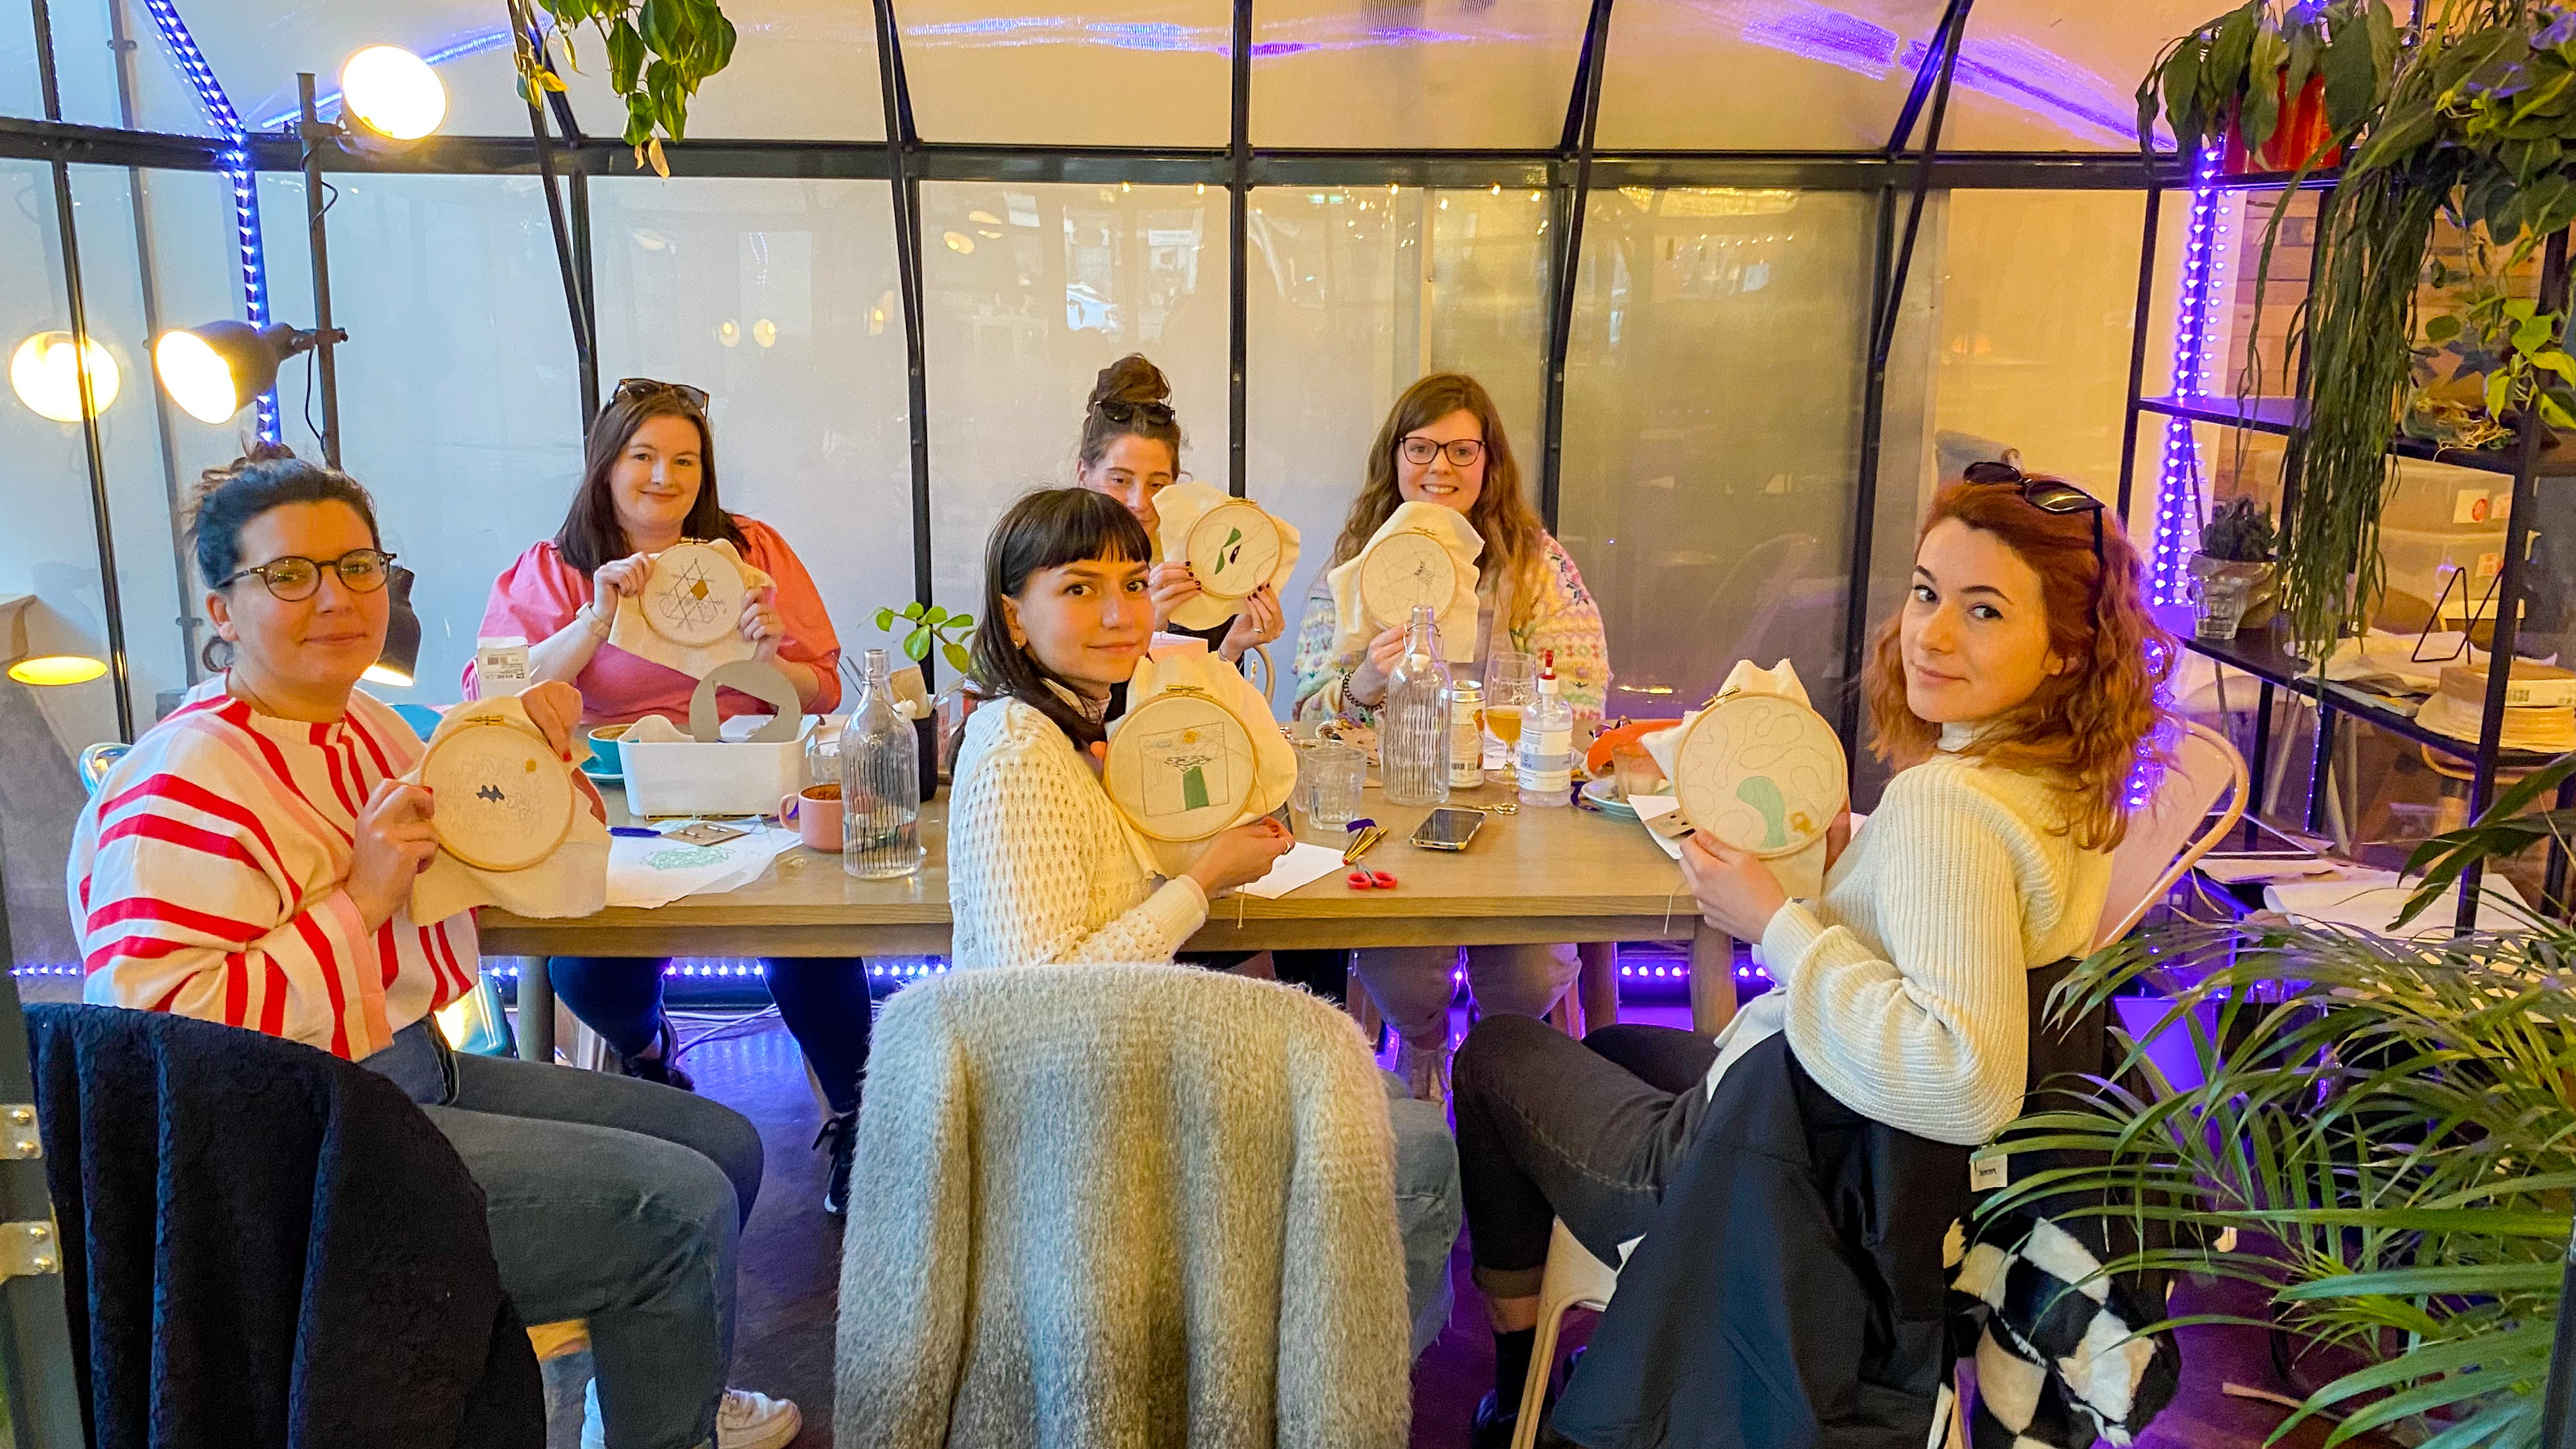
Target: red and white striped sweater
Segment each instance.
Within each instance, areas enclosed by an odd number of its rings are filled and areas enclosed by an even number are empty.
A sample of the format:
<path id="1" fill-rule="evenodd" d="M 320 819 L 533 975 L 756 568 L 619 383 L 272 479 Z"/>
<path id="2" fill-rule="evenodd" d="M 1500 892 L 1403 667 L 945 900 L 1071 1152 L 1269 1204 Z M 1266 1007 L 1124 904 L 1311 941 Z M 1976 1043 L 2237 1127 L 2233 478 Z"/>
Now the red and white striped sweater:
<path id="1" fill-rule="evenodd" d="M 67 874 L 73 915 L 82 933 L 86 1001 L 178 1013 L 286 1037 L 356 1061 L 380 1049 L 400 1030 L 471 990 L 480 959 L 470 911 L 423 927 L 402 911 L 371 934 L 346 889 L 356 814 L 379 782 L 409 770 L 425 749 L 410 727 L 381 702 L 354 692 L 343 720 L 321 725 L 257 714 L 217 677 L 190 692 L 188 703 L 151 729 L 114 765 L 76 826 Z"/>

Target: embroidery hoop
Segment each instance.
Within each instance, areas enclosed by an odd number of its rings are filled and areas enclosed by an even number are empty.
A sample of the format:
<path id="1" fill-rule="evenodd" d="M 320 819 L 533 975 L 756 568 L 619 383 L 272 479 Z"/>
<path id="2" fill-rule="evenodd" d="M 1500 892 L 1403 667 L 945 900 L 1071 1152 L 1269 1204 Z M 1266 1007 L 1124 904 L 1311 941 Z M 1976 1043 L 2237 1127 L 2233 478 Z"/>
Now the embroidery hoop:
<path id="1" fill-rule="evenodd" d="M 567 766 L 533 731 L 501 720 L 476 720 L 459 725 L 429 745 L 418 774 L 437 802 L 430 822 L 442 849 L 470 868 L 500 872 L 521 871 L 550 857 L 569 833 L 577 798 Z M 516 789 L 501 789 L 516 780 Z"/>
<path id="2" fill-rule="evenodd" d="M 1684 728 L 1674 750 L 1674 794 L 1691 827 L 1767 861 L 1797 855 L 1819 842 L 1848 801 L 1848 761 L 1838 736 L 1816 711 L 1790 698 L 1772 694 L 1741 693 L 1719 696 Z M 1804 751 L 1813 758 L 1778 776 L 1742 758 L 1751 752 Z"/>
<path id="3" fill-rule="evenodd" d="M 1357 583 L 1362 610 L 1380 629 L 1409 623 L 1413 606 L 1432 606 L 1436 615 L 1448 611 L 1455 596 L 1458 569 L 1448 549 L 1434 534 L 1418 529 L 1408 529 L 1375 541 L 1362 554 Z"/>
<path id="4" fill-rule="evenodd" d="M 1248 597 L 1269 581 L 1285 548 L 1275 520 L 1263 509 L 1247 500 L 1230 500 L 1203 513 L 1190 528 L 1182 553 L 1204 593 L 1219 600 L 1238 601 Z M 1250 564 L 1240 561 L 1247 552 L 1253 556 Z M 1227 536 L 1238 532 L 1239 540 Z"/>
<path id="5" fill-rule="evenodd" d="M 1130 710 L 1110 736 L 1101 781 L 1115 808 L 1146 839 L 1167 843 L 1192 843 L 1210 838 L 1239 822 L 1259 785 L 1253 736 L 1238 714 L 1219 699 L 1191 685 L 1175 685 Z M 1214 734 L 1211 754 L 1186 773 L 1169 764 L 1168 741 L 1192 731 Z M 1223 774 L 1211 776 L 1204 766 L 1221 763 Z M 1199 776 L 1195 792 L 1186 777 Z"/>
<path id="6" fill-rule="evenodd" d="M 708 646 L 737 631 L 748 589 L 740 569 L 722 553 L 702 542 L 685 540 L 656 556 L 637 603 L 648 627 L 667 640 L 693 649 Z"/>

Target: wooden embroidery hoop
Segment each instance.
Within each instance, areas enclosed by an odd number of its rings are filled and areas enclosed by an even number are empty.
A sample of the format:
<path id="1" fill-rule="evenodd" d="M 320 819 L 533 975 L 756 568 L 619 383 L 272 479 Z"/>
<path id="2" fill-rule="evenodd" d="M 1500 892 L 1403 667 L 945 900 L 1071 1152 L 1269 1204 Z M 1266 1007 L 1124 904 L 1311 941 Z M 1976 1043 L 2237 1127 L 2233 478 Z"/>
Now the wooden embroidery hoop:
<path id="1" fill-rule="evenodd" d="M 1458 575 L 1455 559 L 1439 538 L 1426 530 L 1408 529 L 1375 541 L 1362 554 L 1357 578 L 1362 611 L 1381 629 L 1410 623 L 1412 607 L 1425 603 L 1438 615 L 1448 611 L 1455 596 Z"/>
<path id="2" fill-rule="evenodd" d="M 1110 737 L 1101 779 L 1114 807 L 1147 839 L 1167 843 L 1192 843 L 1208 839 L 1239 822 L 1258 786 L 1254 738 L 1240 716 L 1221 700 L 1191 685 L 1168 688 L 1130 711 Z M 1238 786 L 1207 794 L 1206 803 L 1158 813 L 1149 809 L 1146 779 L 1156 766 L 1146 755 L 1149 737 L 1165 739 L 1190 730 L 1212 732 L 1218 737 L 1212 746 L 1223 757 Z"/>
<path id="3" fill-rule="evenodd" d="M 1248 597 L 1269 580 L 1284 550 L 1275 518 L 1248 500 L 1230 500 L 1206 511 L 1191 527 L 1181 552 L 1204 594 L 1220 600 L 1237 601 Z M 1256 566 L 1224 565 L 1229 549 L 1237 558 L 1248 550 L 1262 561 Z M 1242 538 L 1230 540 L 1228 535 L 1238 530 Z"/>
<path id="4" fill-rule="evenodd" d="M 1772 694 L 1740 693 L 1720 695 L 1683 729 L 1672 754 L 1674 792 L 1684 818 L 1696 830 L 1768 861 L 1797 855 L 1820 842 L 1847 801 L 1848 761 L 1837 734 L 1814 710 L 1794 699 Z M 1739 793 L 1757 773 L 1727 762 L 1747 748 L 1807 748 L 1829 762 L 1833 800 L 1805 793 L 1796 798 L 1781 797 L 1779 829 L 1785 843 L 1774 843 L 1763 833 L 1745 828 L 1747 809 L 1759 820 L 1766 812 Z"/>
<path id="5" fill-rule="evenodd" d="M 432 742 L 419 767 L 420 781 L 436 799 L 431 821 L 442 850 L 474 869 L 501 872 L 523 870 L 551 856 L 569 832 L 577 799 L 568 767 L 536 732 L 500 719 L 467 721 Z M 486 794 L 515 779 L 517 787 L 487 800 Z M 533 789 L 533 802 L 517 793 Z"/>
<path id="6" fill-rule="evenodd" d="M 691 648 L 706 647 L 737 631 L 748 589 L 738 564 L 707 543 L 685 540 L 656 556 L 637 603 L 649 628 L 667 640 Z"/>

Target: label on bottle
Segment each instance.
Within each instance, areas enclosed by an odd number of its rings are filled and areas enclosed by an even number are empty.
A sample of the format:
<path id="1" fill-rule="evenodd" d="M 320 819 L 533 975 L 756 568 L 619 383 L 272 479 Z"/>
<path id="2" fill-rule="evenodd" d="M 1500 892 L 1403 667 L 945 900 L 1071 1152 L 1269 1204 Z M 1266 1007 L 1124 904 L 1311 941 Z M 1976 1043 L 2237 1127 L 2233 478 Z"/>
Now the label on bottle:
<path id="1" fill-rule="evenodd" d="M 1524 721 L 1519 753 L 1518 782 L 1521 790 L 1541 794 L 1564 794 L 1572 790 L 1572 732 L 1570 720 L 1560 723 L 1533 717 Z"/>
<path id="2" fill-rule="evenodd" d="M 1453 788 L 1471 788 L 1485 783 L 1482 756 L 1484 746 L 1481 699 L 1474 695 L 1465 695 L 1453 701 L 1448 755 L 1449 781 Z"/>
<path id="3" fill-rule="evenodd" d="M 483 638 L 478 641 L 476 672 L 479 697 L 487 699 L 516 695 L 525 691 L 531 683 L 530 650 L 524 639 L 513 636 Z"/>

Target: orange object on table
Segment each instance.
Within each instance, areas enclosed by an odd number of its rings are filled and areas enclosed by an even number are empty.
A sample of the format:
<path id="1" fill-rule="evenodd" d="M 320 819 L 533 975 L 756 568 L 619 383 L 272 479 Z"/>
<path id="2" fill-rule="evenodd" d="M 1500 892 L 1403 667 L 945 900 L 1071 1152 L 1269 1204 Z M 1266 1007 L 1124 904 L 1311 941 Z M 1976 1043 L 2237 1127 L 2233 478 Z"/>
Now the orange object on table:
<path id="1" fill-rule="evenodd" d="M 1603 730 L 1595 738 L 1586 756 L 1586 771 L 1595 778 L 1601 778 L 1610 771 L 1615 756 L 1622 747 L 1636 743 L 1646 735 L 1677 726 L 1681 722 L 1676 719 L 1658 719 L 1620 723 L 1614 727 Z"/>

